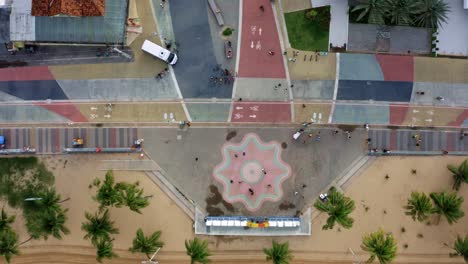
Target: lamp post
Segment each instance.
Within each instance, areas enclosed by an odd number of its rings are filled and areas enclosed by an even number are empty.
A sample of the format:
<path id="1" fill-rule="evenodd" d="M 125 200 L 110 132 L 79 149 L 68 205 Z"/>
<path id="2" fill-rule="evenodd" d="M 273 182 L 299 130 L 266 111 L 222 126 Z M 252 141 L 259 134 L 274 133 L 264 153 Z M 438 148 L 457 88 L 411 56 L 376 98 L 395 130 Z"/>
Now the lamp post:
<path id="1" fill-rule="evenodd" d="M 154 254 L 151 257 L 148 261 L 142 261 L 142 264 L 159 264 L 159 262 L 157 261 L 153 261 L 153 259 L 157 254 L 161 248 L 159 247 L 158 247 Z"/>

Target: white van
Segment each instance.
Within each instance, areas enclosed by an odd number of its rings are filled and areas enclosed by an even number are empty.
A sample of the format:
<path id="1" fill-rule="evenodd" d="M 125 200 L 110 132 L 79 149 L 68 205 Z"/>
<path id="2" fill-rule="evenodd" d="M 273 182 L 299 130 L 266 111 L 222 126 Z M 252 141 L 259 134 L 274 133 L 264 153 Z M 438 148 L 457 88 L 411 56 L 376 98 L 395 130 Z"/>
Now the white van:
<path id="1" fill-rule="evenodd" d="M 145 40 L 142 46 L 142 50 L 153 55 L 154 56 L 170 64 L 170 65 L 174 65 L 177 61 L 178 59 L 177 55 L 162 47 L 148 40 Z"/>

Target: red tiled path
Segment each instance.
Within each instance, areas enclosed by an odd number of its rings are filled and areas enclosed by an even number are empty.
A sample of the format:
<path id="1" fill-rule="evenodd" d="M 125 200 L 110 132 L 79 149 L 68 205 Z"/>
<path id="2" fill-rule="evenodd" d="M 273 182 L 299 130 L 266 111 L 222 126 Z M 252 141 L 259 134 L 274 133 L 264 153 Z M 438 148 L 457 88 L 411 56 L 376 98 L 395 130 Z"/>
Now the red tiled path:
<path id="1" fill-rule="evenodd" d="M 0 81 L 23 81 L 44 80 L 56 80 L 52 74 L 49 70 L 47 66 L 33 66 L 31 67 L 24 67 L 6 68 L 0 69 Z"/>
<path id="2" fill-rule="evenodd" d="M 456 126 L 458 127 L 462 125 L 467 118 L 468 120 L 468 109 L 465 109 L 457 118 L 455 121 L 448 123 L 448 126 Z"/>
<path id="3" fill-rule="evenodd" d="M 66 103 L 34 103 L 34 104 L 50 111 L 58 114 L 68 119 L 73 122 L 88 122 L 87 118 L 81 113 L 77 107 L 75 107 L 72 103 L 68 103 L 64 102 Z"/>
<path id="4" fill-rule="evenodd" d="M 277 78 L 286 78 L 285 69 L 279 36 L 277 30 L 276 23 L 270 0 L 250 0 L 243 1 L 243 5 L 241 43 L 240 57 L 238 73 L 238 77 Z M 272 50 L 275 54 L 272 56 L 267 53 Z M 260 11 L 260 6 L 264 6 L 264 11 Z"/>
<path id="5" fill-rule="evenodd" d="M 396 81 L 409 82 L 413 82 L 414 78 L 414 65 L 413 56 L 382 55 L 375 55 L 378 62 L 381 68 L 381 70 L 384 76 L 384 81 Z"/>
<path id="6" fill-rule="evenodd" d="M 234 122 L 260 122 L 283 123 L 287 123 L 291 122 L 291 104 L 282 102 L 280 103 L 267 103 L 245 102 L 236 102 L 233 106 L 231 121 Z"/>
<path id="7" fill-rule="evenodd" d="M 406 117 L 407 113 L 409 109 L 409 105 L 390 105 L 390 116 L 389 121 L 390 119 L 390 125 L 402 125 Z"/>

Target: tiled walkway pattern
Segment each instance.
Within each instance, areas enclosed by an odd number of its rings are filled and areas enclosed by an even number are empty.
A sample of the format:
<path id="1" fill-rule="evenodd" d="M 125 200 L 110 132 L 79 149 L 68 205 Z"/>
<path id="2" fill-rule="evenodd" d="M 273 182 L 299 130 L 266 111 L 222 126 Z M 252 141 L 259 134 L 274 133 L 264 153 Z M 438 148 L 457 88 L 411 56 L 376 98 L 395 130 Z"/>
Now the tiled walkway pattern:
<path id="1" fill-rule="evenodd" d="M 137 128 L 4 128 L 0 130 L 0 135 L 4 135 L 6 139 L 6 148 L 11 149 L 20 149 L 24 147 L 31 147 L 36 148 L 38 154 L 42 154 L 61 153 L 64 148 L 72 147 L 72 139 L 78 137 L 83 138 L 85 142 L 85 147 L 100 147 L 104 148 L 131 147 L 135 140 L 139 138 L 138 132 Z"/>

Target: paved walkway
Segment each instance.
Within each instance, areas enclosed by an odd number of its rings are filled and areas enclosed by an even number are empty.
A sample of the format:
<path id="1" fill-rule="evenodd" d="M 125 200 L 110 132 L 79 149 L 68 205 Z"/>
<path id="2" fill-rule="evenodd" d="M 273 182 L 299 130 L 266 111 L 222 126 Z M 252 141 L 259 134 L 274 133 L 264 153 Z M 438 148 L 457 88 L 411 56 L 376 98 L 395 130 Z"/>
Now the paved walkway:
<path id="1" fill-rule="evenodd" d="M 461 133 L 458 131 L 454 132 L 450 131 L 420 130 L 389 130 L 371 129 L 368 134 L 371 139 L 370 149 L 375 148 L 381 150 L 385 148 L 392 151 L 426 152 L 430 152 L 434 151 L 441 154 L 443 149 L 449 152 L 455 151 L 456 152 L 468 152 L 468 137 L 464 138 L 460 137 Z M 411 137 L 417 135 L 421 141 L 417 147 L 415 139 Z"/>
<path id="2" fill-rule="evenodd" d="M 281 46 L 275 18 L 270 0 L 250 0 L 243 2 L 242 29 L 240 59 L 238 73 L 240 77 L 265 78 L 286 78 L 286 74 L 284 66 Z M 258 7 L 263 6 L 263 11 Z M 273 51 L 274 55 L 268 54 Z"/>
<path id="3" fill-rule="evenodd" d="M 330 0 L 331 12 L 330 30 L 329 39 L 329 44 L 334 47 L 344 47 L 348 42 L 348 36 L 349 18 L 348 11 L 349 7 L 348 4 L 348 0 Z"/>

